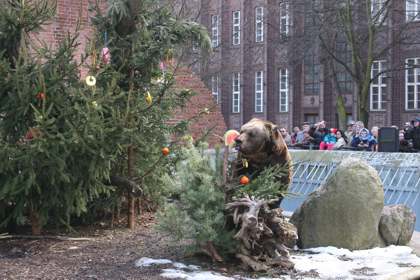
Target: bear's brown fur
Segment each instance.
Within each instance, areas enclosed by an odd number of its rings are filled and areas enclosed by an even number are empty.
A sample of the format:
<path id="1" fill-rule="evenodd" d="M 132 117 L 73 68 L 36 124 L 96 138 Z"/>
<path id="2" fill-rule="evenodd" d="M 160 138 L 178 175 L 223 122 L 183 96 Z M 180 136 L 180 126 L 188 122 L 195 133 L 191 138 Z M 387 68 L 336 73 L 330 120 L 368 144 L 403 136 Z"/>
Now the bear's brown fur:
<path id="1" fill-rule="evenodd" d="M 286 144 L 281 135 L 278 127 L 270 122 L 254 118 L 250 121 L 242 126 L 240 133 L 236 140 L 239 151 L 238 154 L 238 161 L 235 167 L 235 176 L 248 175 L 258 176 L 259 173 L 267 167 L 277 165 L 284 165 L 286 169 L 286 176 L 279 176 L 279 179 L 287 189 L 292 179 L 292 160 Z M 245 159 L 248 163 L 248 167 L 244 166 L 243 161 Z"/>

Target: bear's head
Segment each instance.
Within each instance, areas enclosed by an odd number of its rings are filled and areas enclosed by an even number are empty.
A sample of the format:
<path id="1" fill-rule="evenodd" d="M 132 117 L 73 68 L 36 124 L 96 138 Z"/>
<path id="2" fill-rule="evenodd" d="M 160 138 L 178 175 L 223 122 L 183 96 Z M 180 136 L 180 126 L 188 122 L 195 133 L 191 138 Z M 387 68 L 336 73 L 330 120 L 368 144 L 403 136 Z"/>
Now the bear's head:
<path id="1" fill-rule="evenodd" d="M 259 154 L 264 153 L 276 153 L 281 154 L 285 150 L 287 150 L 287 147 L 282 137 L 278 127 L 272 123 L 258 119 L 253 119 L 242 126 L 240 131 L 240 135 L 236 139 L 236 144 L 239 152 L 248 157 L 252 157 Z"/>

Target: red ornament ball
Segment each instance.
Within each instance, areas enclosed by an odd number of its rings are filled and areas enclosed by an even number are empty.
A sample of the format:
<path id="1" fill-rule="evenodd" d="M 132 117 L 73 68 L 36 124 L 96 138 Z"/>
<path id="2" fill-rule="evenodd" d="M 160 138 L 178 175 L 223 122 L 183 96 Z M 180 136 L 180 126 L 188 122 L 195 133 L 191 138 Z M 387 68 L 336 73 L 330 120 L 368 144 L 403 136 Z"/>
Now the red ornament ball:
<path id="1" fill-rule="evenodd" d="M 39 92 L 36 96 L 37 99 L 40 100 L 45 100 L 46 96 L 47 95 L 43 92 Z"/>

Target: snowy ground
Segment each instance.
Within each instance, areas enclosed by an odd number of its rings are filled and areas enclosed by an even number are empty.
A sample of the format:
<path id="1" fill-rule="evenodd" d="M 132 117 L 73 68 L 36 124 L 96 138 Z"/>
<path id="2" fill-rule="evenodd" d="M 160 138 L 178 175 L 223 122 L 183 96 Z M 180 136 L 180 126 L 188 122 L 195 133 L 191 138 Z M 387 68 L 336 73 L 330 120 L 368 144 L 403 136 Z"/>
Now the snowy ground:
<path id="1" fill-rule="evenodd" d="M 319 278 L 298 278 L 302 279 L 386 279 L 391 276 L 403 272 L 420 265 L 420 258 L 413 254 L 411 248 L 402 246 L 392 246 L 385 248 L 376 248 L 368 250 L 352 251 L 330 247 L 316 248 L 299 252 L 291 257 L 297 271 L 302 275 L 311 270 L 310 276 L 318 274 Z M 203 280 L 231 280 L 244 279 L 243 277 L 235 276 L 226 276 L 214 272 L 201 270 L 200 267 L 196 266 L 173 262 L 165 259 L 157 259 L 141 258 L 135 262 L 136 267 L 158 266 L 161 265 L 172 266 L 172 268 L 162 269 L 161 277 L 172 279 Z M 261 278 L 258 280 L 274 280 L 274 278 Z M 275 279 L 292 279 L 288 276 Z"/>

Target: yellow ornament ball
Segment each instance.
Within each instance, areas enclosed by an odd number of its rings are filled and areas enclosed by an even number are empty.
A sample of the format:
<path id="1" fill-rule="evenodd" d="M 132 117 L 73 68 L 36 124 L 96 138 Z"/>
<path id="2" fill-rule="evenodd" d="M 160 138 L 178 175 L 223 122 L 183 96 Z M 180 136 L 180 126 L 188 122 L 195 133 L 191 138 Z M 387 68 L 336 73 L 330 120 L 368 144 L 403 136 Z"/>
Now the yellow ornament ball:
<path id="1" fill-rule="evenodd" d="M 85 81 L 87 85 L 91 87 L 96 85 L 96 78 L 93 76 L 90 75 L 86 77 Z"/>

